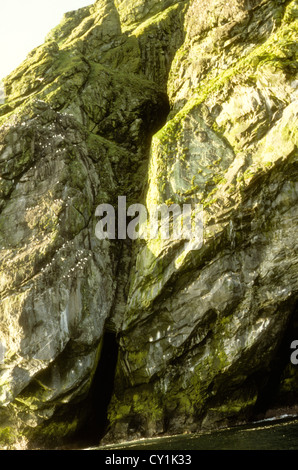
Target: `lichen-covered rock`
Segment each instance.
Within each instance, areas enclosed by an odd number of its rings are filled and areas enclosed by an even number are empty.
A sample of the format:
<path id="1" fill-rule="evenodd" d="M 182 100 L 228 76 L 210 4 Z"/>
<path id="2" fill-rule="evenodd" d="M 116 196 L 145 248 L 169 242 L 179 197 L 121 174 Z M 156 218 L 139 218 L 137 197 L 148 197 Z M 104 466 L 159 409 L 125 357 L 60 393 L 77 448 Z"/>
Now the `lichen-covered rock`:
<path id="1" fill-rule="evenodd" d="M 68 403 L 79 402 L 86 398 L 100 357 L 105 323 L 114 304 L 117 285 L 117 272 L 122 246 L 107 240 L 98 240 L 95 235 L 95 210 L 98 204 L 117 201 L 117 194 L 126 194 L 130 201 L 139 196 L 145 174 L 150 137 L 163 122 L 168 111 L 167 96 L 160 86 L 137 69 L 130 68 L 129 61 L 141 62 L 141 50 L 137 42 L 121 35 L 119 16 L 113 2 L 97 2 L 93 6 L 65 16 L 61 26 L 50 34 L 46 43 L 33 51 L 25 62 L 5 80 L 6 100 L 2 108 L 0 179 L 1 202 L 0 227 L 1 270 L 0 281 L 1 400 L 0 421 L 2 427 L 31 440 L 57 439 L 74 432 L 81 423 L 80 413 L 70 416 Z M 116 47 L 117 64 L 110 52 Z M 152 67 L 158 71 L 158 65 L 152 58 Z"/>
<path id="2" fill-rule="evenodd" d="M 5 101 L 0 108 L 0 292 L 0 440 L 6 447 L 54 445 L 62 439 L 76 434 L 90 418 L 90 393 L 105 356 L 105 331 L 116 333 L 119 350 L 113 393 L 108 410 L 109 425 L 106 441 L 191 431 L 244 421 L 261 411 L 293 401 L 298 372 L 289 362 L 290 339 L 297 331 L 297 122 L 297 2 L 268 0 L 257 2 L 237 0 L 139 1 L 98 0 L 91 6 L 66 14 L 60 25 L 50 32 L 44 44 L 31 52 L 24 63 L 4 80 Z M 95 209 L 101 203 L 117 204 L 117 197 L 126 194 L 128 204 L 141 201 L 150 210 L 156 203 L 201 204 L 204 210 L 204 241 L 201 248 L 183 240 L 97 240 Z M 97 387 L 105 393 L 105 375 L 96 379 Z"/>
<path id="3" fill-rule="evenodd" d="M 297 299 L 297 253 L 295 235 L 297 224 L 297 51 L 294 45 L 297 40 L 297 2 L 218 2 L 192 1 L 185 17 L 185 41 L 174 58 L 168 81 L 168 91 L 172 110 L 165 126 L 153 137 L 148 174 L 148 187 L 145 198 L 148 210 L 153 203 L 201 203 L 204 208 L 204 245 L 198 250 L 189 249 L 189 242 L 181 243 L 150 239 L 135 250 L 128 300 L 120 337 L 120 354 L 116 378 L 115 392 L 110 405 L 111 430 L 105 440 L 191 431 L 245 421 L 256 411 L 270 406 L 276 389 L 268 390 L 268 384 L 280 374 L 287 354 L 286 365 L 295 377 L 295 372 L 289 364 L 289 342 L 283 343 L 293 325 Z"/>

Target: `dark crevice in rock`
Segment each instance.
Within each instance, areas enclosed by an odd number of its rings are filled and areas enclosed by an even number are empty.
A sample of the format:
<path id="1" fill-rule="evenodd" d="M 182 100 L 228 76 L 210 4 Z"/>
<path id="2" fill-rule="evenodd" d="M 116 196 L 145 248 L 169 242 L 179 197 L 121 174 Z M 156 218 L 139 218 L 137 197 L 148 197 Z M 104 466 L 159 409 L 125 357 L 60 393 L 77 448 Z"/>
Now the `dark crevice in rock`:
<path id="1" fill-rule="evenodd" d="M 108 407 L 113 393 L 114 380 L 115 376 L 119 345 L 117 337 L 117 330 L 119 330 L 126 303 L 126 290 L 128 285 L 130 268 L 133 262 L 133 245 L 130 239 L 125 240 L 116 240 L 114 243 L 115 257 L 119 259 L 116 264 L 115 277 L 117 280 L 117 286 L 114 303 L 110 315 L 107 319 L 105 326 L 105 332 L 103 340 L 103 346 L 100 359 L 86 404 L 90 417 L 87 422 L 80 430 L 78 437 L 85 441 L 89 445 L 97 445 L 106 433 L 109 427 L 109 422 L 107 416 Z M 149 101 L 143 105 L 140 113 L 143 123 L 142 141 L 141 145 L 144 150 L 144 163 L 148 165 L 149 156 L 151 145 L 152 137 L 165 123 L 170 111 L 168 96 L 162 93 L 158 104 Z M 146 188 L 144 183 L 138 198 L 135 202 L 141 202 Z M 131 219 L 127 217 L 127 224 Z M 133 172 L 133 168 L 130 168 L 130 172 Z M 118 228 L 116 223 L 116 233 Z"/>
<path id="2" fill-rule="evenodd" d="M 118 355 L 118 345 L 116 336 L 112 331 L 107 331 L 104 336 L 103 341 L 103 345 L 101 355 L 86 402 L 86 408 L 88 417 L 85 423 L 80 430 L 74 440 L 83 441 L 88 445 L 97 445 L 102 437 L 105 433 L 108 425 L 107 414 L 107 410 L 113 391 L 115 371 Z"/>
<path id="3" fill-rule="evenodd" d="M 271 367 L 269 375 L 259 395 L 257 402 L 256 401 L 255 414 L 259 417 L 264 417 L 267 411 L 268 413 L 272 409 L 277 409 L 286 407 L 290 407 L 297 404 L 297 396 L 292 392 L 288 392 L 286 388 L 284 391 L 282 385 L 285 380 L 289 381 L 294 379 L 295 373 L 295 366 L 291 365 L 290 360 L 291 352 L 290 345 L 298 336 L 298 303 L 296 302 L 291 315 L 288 321 L 285 333 L 279 347 Z"/>

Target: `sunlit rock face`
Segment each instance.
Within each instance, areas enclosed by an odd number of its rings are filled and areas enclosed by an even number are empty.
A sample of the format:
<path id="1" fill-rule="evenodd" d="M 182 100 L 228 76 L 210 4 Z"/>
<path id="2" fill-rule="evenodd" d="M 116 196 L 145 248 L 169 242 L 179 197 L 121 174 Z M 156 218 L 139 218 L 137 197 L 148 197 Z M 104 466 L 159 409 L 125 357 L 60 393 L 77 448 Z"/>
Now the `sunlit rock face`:
<path id="1" fill-rule="evenodd" d="M 144 1 L 133 2 L 105 0 L 65 15 L 60 25 L 50 32 L 44 44 L 31 52 L 24 63 L 4 80 L 5 101 L 0 108 L 0 265 L 0 437 L 4 448 L 53 446 L 87 426 L 96 406 L 101 417 L 107 411 L 108 427 L 97 426 L 107 441 L 194 431 L 243 422 L 271 408 L 293 405 L 298 381 L 297 368 L 290 363 L 290 345 L 297 331 L 297 97 L 297 5 L 295 1 Z M 97 206 L 105 202 L 117 208 L 117 196 L 126 196 L 128 204 L 143 203 L 149 211 L 155 204 L 200 204 L 203 208 L 203 245 L 198 247 L 185 240 L 140 239 L 134 240 L 100 240 L 95 236 Z M 107 390 L 107 381 L 102 364 L 110 361 L 104 342 L 105 332 L 114 333 L 119 349 L 112 396 Z M 94 398 L 94 382 L 105 400 Z"/>

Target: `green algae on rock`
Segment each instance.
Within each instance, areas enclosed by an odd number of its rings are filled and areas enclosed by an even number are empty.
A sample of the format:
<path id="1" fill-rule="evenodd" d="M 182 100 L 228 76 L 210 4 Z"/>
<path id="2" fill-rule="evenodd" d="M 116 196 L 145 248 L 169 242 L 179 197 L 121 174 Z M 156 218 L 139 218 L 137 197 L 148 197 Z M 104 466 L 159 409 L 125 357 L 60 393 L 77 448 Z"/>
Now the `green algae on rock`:
<path id="1" fill-rule="evenodd" d="M 66 14 L 59 25 L 48 34 L 45 43 L 30 53 L 25 61 L 4 80 L 5 102 L 0 105 L 0 291 L 0 342 L 4 357 L 0 365 L 0 440 L 5 448 L 55 446 L 77 434 L 91 420 L 90 399 L 95 382 L 104 399 L 91 402 L 103 414 L 107 411 L 109 424 L 97 423 L 96 431 L 106 442 L 219 427 L 248 420 L 256 413 L 294 400 L 298 377 L 286 356 L 290 335 L 297 333 L 297 120 L 297 2 L 293 0 L 246 2 L 241 0 L 129 1 L 97 0 L 93 5 Z M 197 251 L 186 241 L 142 240 L 97 240 L 95 209 L 101 203 L 117 204 L 117 197 L 126 194 L 128 203 L 141 202 L 149 208 L 158 203 L 202 204 L 204 209 L 204 245 Z M 103 346 L 107 331 L 116 337 L 119 350 L 112 393 L 108 391 L 101 364 L 108 360 Z"/>

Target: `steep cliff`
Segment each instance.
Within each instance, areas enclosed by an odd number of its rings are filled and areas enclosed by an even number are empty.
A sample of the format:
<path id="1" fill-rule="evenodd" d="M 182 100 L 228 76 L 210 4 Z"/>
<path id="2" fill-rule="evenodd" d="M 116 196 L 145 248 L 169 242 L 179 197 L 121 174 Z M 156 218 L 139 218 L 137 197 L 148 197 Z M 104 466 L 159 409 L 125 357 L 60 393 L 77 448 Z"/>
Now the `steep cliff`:
<path id="1" fill-rule="evenodd" d="M 45 43 L 31 52 L 24 63 L 4 80 L 6 102 L 0 106 L 0 241 L 1 261 L 0 284 L 0 437 L 5 447 L 54 445 L 91 425 L 96 438 L 106 434 L 105 441 L 190 431 L 241 422 L 272 407 L 294 405 L 298 379 L 297 368 L 290 363 L 290 344 L 297 334 L 297 144 L 297 31 L 298 1 L 254 0 L 163 0 L 97 0 L 93 5 L 65 15 L 60 25 L 49 33 Z M 117 207 L 118 196 L 126 196 L 127 204 L 142 203 L 147 205 L 201 203 L 204 210 L 204 242 L 199 249 L 186 240 L 99 240 L 95 234 L 97 205 L 105 202 Z"/>

